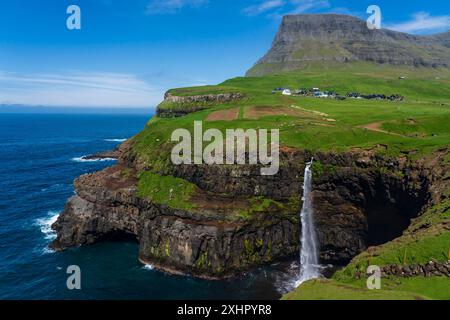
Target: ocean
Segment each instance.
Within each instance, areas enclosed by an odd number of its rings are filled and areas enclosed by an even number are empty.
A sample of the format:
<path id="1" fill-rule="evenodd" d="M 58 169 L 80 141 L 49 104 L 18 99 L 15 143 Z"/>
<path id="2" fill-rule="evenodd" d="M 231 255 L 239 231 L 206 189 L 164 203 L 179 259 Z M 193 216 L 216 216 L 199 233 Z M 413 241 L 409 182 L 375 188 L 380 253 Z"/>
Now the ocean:
<path id="1" fill-rule="evenodd" d="M 189 277 L 173 276 L 141 264 L 137 258 L 139 244 L 132 242 L 103 242 L 90 246 L 75 248 L 57 254 L 46 247 L 56 237 L 50 227 L 64 207 L 66 200 L 73 195 L 73 179 L 83 174 L 97 171 L 114 164 L 114 161 L 82 161 L 81 156 L 112 149 L 123 141 L 139 132 L 152 115 L 128 114 L 0 114 L 0 299 L 277 299 L 288 290 L 292 289 L 298 270 L 298 263 L 287 261 L 259 269 L 232 279 L 217 281 L 200 280 Z M 67 267 L 71 265 L 78 265 L 81 269 L 81 290 L 68 290 L 66 283 L 68 276 Z"/>

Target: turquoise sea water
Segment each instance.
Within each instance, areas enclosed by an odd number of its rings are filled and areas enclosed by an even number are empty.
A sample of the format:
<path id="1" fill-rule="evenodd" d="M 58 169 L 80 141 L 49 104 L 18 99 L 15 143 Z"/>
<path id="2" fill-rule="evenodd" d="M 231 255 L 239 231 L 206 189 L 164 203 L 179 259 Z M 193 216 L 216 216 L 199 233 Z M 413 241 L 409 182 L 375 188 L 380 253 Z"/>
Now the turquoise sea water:
<path id="1" fill-rule="evenodd" d="M 298 267 L 288 262 L 266 267 L 230 280 L 218 281 L 205 281 L 187 277 L 171 276 L 142 265 L 137 259 L 138 245 L 132 242 L 104 242 L 59 253 L 48 250 L 47 245 L 55 236 L 49 227 L 64 207 L 65 202 L 73 193 L 72 180 L 81 174 L 97 171 L 115 163 L 110 161 L 82 162 L 79 158 L 85 155 L 114 148 L 124 139 L 131 137 L 143 128 L 151 115 L 61 114 L 0 114 L 0 299 L 272 299 L 279 298 L 292 284 Z M 66 270 L 69 265 L 78 265 L 81 269 L 81 290 L 68 290 L 66 286 L 67 275 Z"/>

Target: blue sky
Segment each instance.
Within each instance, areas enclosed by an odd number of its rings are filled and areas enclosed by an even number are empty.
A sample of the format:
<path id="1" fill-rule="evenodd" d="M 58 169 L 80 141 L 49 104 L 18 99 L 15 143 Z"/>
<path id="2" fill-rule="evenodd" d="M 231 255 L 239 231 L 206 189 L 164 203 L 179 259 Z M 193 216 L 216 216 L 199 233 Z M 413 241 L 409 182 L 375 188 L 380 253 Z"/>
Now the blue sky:
<path id="1" fill-rule="evenodd" d="M 218 83 L 229 78 L 242 75 L 268 50 L 283 15 L 295 13 L 341 13 L 355 15 L 367 20 L 366 8 L 375 3 L 380 6 L 383 14 L 383 26 L 401 31 L 418 34 L 428 34 L 450 30 L 450 8 L 448 0 L 429 1 L 417 0 L 402 1 L 374 0 L 241 0 L 38 0 L 2 0 L 0 7 L 0 103 L 55 106 L 100 107 L 154 107 L 161 99 L 167 89 L 175 87 Z M 66 27 L 67 7 L 73 4 L 80 6 L 82 29 L 69 31 Z"/>

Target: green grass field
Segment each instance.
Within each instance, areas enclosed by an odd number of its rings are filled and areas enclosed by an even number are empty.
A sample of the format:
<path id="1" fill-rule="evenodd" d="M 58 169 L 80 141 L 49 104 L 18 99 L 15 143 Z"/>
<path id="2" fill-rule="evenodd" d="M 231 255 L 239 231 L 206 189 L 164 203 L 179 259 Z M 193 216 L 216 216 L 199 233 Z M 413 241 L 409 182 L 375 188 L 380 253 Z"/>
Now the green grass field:
<path id="1" fill-rule="evenodd" d="M 450 285 L 450 279 L 446 277 L 418 277 L 408 278 L 390 277 L 381 279 L 381 290 L 368 290 L 365 279 L 348 283 L 342 283 L 333 279 L 329 280 L 311 280 L 303 284 L 295 290 L 283 296 L 282 300 L 427 300 L 431 299 L 436 300 L 446 300 L 450 299 L 450 295 L 449 291 Z"/>
<path id="2" fill-rule="evenodd" d="M 140 197 L 149 199 L 158 204 L 164 204 L 175 209 L 182 209 L 189 210 L 193 208 L 190 199 L 191 195 L 196 191 L 197 187 L 193 184 L 181 179 L 170 176 L 162 176 L 149 172 L 145 172 L 140 175 L 138 187 Z"/>
<path id="3" fill-rule="evenodd" d="M 311 280 L 301 285 L 299 288 L 283 296 L 282 300 L 427 300 L 428 298 L 422 295 L 405 291 L 383 290 L 371 290 L 362 288 L 352 285 L 342 284 L 332 280 Z"/>
<path id="4" fill-rule="evenodd" d="M 192 95 L 223 92 L 242 92 L 246 97 L 233 103 L 206 105 L 207 109 L 179 118 L 164 119 L 154 118 L 148 125 L 135 139 L 135 150 L 139 157 L 157 170 L 164 172 L 165 163 L 172 146 L 170 139 L 171 132 L 178 128 L 193 129 L 193 122 L 197 120 L 204 121 L 204 130 L 214 127 L 223 131 L 228 128 L 255 128 L 280 129 L 281 145 L 316 151 L 342 151 L 354 148 L 367 148 L 383 143 L 387 148 L 384 152 L 391 155 L 406 154 L 410 157 L 418 157 L 450 144 L 450 70 L 397 68 L 359 63 L 350 66 L 316 70 L 310 69 L 301 72 L 255 78 L 237 78 L 229 80 L 217 86 L 211 86 L 176 89 L 171 90 L 172 94 Z M 396 102 L 348 99 L 343 101 L 305 97 L 290 97 L 270 93 L 274 87 L 288 87 L 294 89 L 302 87 L 318 87 L 324 90 L 332 90 L 342 94 L 349 92 L 393 94 L 397 93 L 406 97 L 404 102 Z M 257 119 L 250 119 L 244 116 L 249 109 L 268 106 L 275 108 L 295 106 L 311 112 L 302 116 L 294 116 L 279 114 L 268 115 Z M 210 113 L 218 110 L 240 107 L 239 117 L 232 121 L 205 121 Z M 383 132 L 370 130 L 364 127 L 377 122 Z M 318 117 L 315 111 L 325 113 L 327 117 Z M 398 76 L 406 76 L 407 80 L 399 80 Z M 152 151 L 158 149 L 158 154 Z"/>

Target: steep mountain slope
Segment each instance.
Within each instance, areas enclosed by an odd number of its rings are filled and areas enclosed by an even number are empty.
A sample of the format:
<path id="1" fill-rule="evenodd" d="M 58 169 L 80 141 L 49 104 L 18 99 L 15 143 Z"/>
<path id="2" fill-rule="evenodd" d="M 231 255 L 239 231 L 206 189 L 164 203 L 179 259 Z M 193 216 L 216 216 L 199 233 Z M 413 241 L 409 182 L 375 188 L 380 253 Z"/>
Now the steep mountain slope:
<path id="1" fill-rule="evenodd" d="M 449 48 L 450 48 L 450 31 L 447 31 L 447 32 L 431 36 L 432 39 L 436 40 L 443 45 Z"/>
<path id="2" fill-rule="evenodd" d="M 344 15 L 324 14 L 322 15 L 288 15 L 283 18 L 281 25 L 270 50 L 258 63 L 247 72 L 247 76 L 259 76 L 267 74 L 300 69 L 308 65 L 345 63 L 357 61 L 364 61 L 397 65 L 404 65 L 434 67 L 450 67 L 449 33 L 440 34 L 433 37 L 422 37 L 384 29 L 380 30 L 369 30 L 365 22 L 355 17 Z"/>

